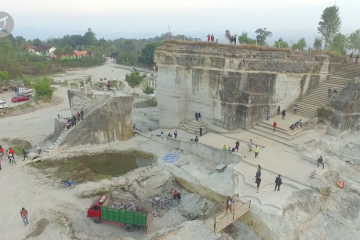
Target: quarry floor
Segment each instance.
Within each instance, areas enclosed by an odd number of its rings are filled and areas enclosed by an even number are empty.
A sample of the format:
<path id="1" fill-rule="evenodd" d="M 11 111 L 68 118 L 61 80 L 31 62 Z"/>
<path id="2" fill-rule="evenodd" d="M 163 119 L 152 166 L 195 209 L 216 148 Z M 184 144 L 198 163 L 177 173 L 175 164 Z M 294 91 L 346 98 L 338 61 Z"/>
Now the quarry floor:
<path id="1" fill-rule="evenodd" d="M 144 136 L 139 135 L 127 141 L 95 146 L 84 146 L 57 153 L 51 158 L 58 158 L 90 152 L 100 152 L 104 150 L 123 150 L 135 147 L 157 155 L 157 167 L 184 177 L 222 194 L 238 193 L 243 201 L 251 200 L 255 211 L 269 227 L 279 239 L 353 239 L 359 232 L 359 194 L 358 179 L 359 165 L 355 157 L 360 155 L 360 147 L 355 147 L 360 141 L 359 134 L 348 134 L 337 138 L 325 135 L 321 127 L 309 131 L 303 141 L 313 139 L 310 143 L 300 144 L 293 149 L 245 131 L 220 135 L 209 133 L 200 138 L 200 143 L 221 149 L 223 145 L 233 145 L 237 139 L 241 142 L 239 154 L 245 157 L 241 162 L 233 164 L 220 174 L 213 169 L 218 163 L 184 151 L 171 149 L 149 139 L 152 134 L 173 132 L 173 129 L 158 129 L 157 113 L 156 108 L 134 108 L 133 121 Z M 0 201 L 0 222 L 1 230 L 0 239 L 145 239 L 144 233 L 136 231 L 131 233 L 110 225 L 96 225 L 86 217 L 86 210 L 95 198 L 79 198 L 80 193 L 114 185 L 117 179 L 81 184 L 72 190 L 60 188 L 58 184 L 22 161 L 19 156 L 16 166 L 10 166 L 4 158 L 0 175 L 2 197 Z M 0 138 L 22 138 L 34 144 L 46 144 L 45 139 L 53 132 L 54 120 L 57 114 L 64 116 L 70 113 L 65 86 L 58 85 L 55 94 L 66 99 L 60 104 L 53 107 L 22 115 L 0 119 L 1 131 Z M 199 221 L 189 222 L 175 210 L 155 219 L 153 232 L 165 232 L 169 229 L 182 226 L 181 230 L 163 239 L 237 239 L 255 240 L 262 239 L 254 231 L 238 220 L 223 233 L 215 235 Z M 315 214 L 294 200 L 294 193 L 301 190 L 305 191 L 330 184 L 331 195 L 322 211 Z M 113 63 L 108 63 L 100 67 L 75 71 L 58 77 L 62 79 L 85 77 L 94 73 L 96 77 L 121 78 L 129 71 L 121 68 L 115 68 Z M 247 141 L 251 138 L 261 147 L 259 157 L 255 159 L 253 152 L 248 152 Z M 258 194 L 254 183 L 257 164 L 262 166 L 262 183 Z M 24 227 L 19 214 L 21 207 L 25 207 L 29 212 L 29 225 Z M 282 174 L 283 182 L 280 192 L 273 192 L 274 181 L 277 174 Z M 193 195 L 184 195 L 183 201 L 188 205 L 199 207 Z M 175 162 L 168 163 L 161 159 L 168 154 L 177 154 L 181 157 Z M 324 170 L 316 166 L 316 159 L 321 154 L 327 162 Z M 178 129 L 178 138 L 188 142 L 192 135 Z M 341 190 L 335 187 L 335 181 L 341 177 L 345 182 L 346 189 Z M 336 177 L 324 180 L 320 175 L 327 175 L 328 170 L 337 171 Z M 318 173 L 318 183 L 311 180 L 308 174 L 315 169 Z M 296 207 L 291 211 L 287 208 L 288 204 Z M 298 235 L 294 234 L 298 228 L 302 229 Z M 138 97 L 135 102 L 144 100 Z M 352 159 L 347 162 L 340 159 Z M 140 93 L 142 89 L 135 89 Z"/>

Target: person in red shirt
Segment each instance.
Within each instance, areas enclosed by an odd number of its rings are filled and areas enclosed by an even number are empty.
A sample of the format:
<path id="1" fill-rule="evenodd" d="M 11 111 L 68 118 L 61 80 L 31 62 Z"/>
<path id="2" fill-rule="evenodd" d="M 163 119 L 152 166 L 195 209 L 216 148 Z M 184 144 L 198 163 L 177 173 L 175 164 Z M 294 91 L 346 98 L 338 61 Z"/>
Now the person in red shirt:
<path id="1" fill-rule="evenodd" d="M 209 33 L 207 36 L 207 40 L 210 41 L 211 39 L 211 37 Z"/>
<path id="2" fill-rule="evenodd" d="M 11 153 L 14 158 L 14 151 L 11 147 L 9 150 L 10 155 Z"/>
<path id="3" fill-rule="evenodd" d="M 273 128 L 274 130 L 272 131 L 275 131 L 277 126 L 277 124 L 275 120 L 273 124 Z"/>

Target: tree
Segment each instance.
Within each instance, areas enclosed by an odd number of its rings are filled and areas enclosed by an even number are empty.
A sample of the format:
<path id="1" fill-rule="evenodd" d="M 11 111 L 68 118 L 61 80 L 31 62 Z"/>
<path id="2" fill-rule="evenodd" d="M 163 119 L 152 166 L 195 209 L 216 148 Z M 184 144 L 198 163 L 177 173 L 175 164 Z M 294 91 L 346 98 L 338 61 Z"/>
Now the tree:
<path id="1" fill-rule="evenodd" d="M 315 50 L 320 50 L 318 51 L 322 50 L 322 43 L 323 41 L 321 37 L 315 37 L 315 39 L 313 45 L 313 46 Z"/>
<path id="2" fill-rule="evenodd" d="M 142 90 L 143 92 L 143 93 L 147 95 L 152 94 L 154 93 L 154 89 L 152 87 L 148 86 L 147 86 Z"/>
<path id="3" fill-rule="evenodd" d="M 262 29 L 261 27 L 254 32 L 258 35 L 256 35 L 257 43 L 258 45 L 262 45 L 261 46 L 266 44 L 266 40 L 267 38 L 272 36 L 272 33 L 269 31 L 267 31 L 267 28 Z"/>
<path id="4" fill-rule="evenodd" d="M 301 38 L 298 42 L 293 45 L 292 48 L 294 50 L 299 50 L 304 51 L 305 48 L 307 44 L 305 38 Z"/>
<path id="5" fill-rule="evenodd" d="M 36 98 L 47 100 L 51 100 L 53 94 L 53 90 L 50 85 L 51 81 L 51 79 L 47 78 L 37 79 L 34 85 L 35 93 Z"/>
<path id="6" fill-rule="evenodd" d="M 273 47 L 282 48 L 288 48 L 289 46 L 287 42 L 285 41 L 280 37 L 278 41 L 275 41 L 275 43 Z"/>
<path id="7" fill-rule="evenodd" d="M 344 35 L 340 33 L 339 33 L 335 35 L 331 43 L 330 48 L 332 51 L 337 52 L 343 55 L 346 55 L 346 49 L 348 45 L 348 38 Z"/>
<path id="8" fill-rule="evenodd" d="M 335 35 L 339 32 L 341 25 L 341 19 L 339 15 L 339 7 L 335 6 L 328 7 L 324 10 L 322 15 L 321 16 L 321 20 L 318 25 L 318 31 L 323 37 L 325 41 L 324 46 L 324 50 L 328 49 Z"/>
<path id="9" fill-rule="evenodd" d="M 63 54 L 63 49 L 59 47 L 55 49 L 57 50 L 54 51 L 54 53 L 58 58 L 59 60 L 60 58 Z"/>
<path id="10" fill-rule="evenodd" d="M 348 47 L 346 47 L 350 50 L 354 50 L 359 52 L 360 50 L 360 29 L 357 30 L 349 35 L 348 40 Z"/>
<path id="11" fill-rule="evenodd" d="M 17 36 L 16 38 L 15 36 L 16 44 L 19 46 L 25 42 L 26 42 L 26 39 L 21 36 Z"/>
<path id="12" fill-rule="evenodd" d="M 33 45 L 38 47 L 38 46 L 42 45 L 42 43 L 40 39 L 38 38 L 37 38 L 33 40 L 32 43 Z"/>
<path id="13" fill-rule="evenodd" d="M 133 88 L 134 92 L 135 94 L 135 92 L 134 88 L 140 85 L 140 84 L 143 80 L 143 77 L 141 76 L 139 71 L 135 71 L 130 74 L 128 74 L 125 76 L 125 80 L 131 88 Z"/>
<path id="14" fill-rule="evenodd" d="M 45 65 L 43 63 L 39 62 L 37 62 L 34 67 L 34 70 L 36 74 L 38 74 L 42 73 L 45 67 Z"/>
<path id="15" fill-rule="evenodd" d="M 72 55 L 70 56 L 74 55 L 74 51 L 72 47 L 68 46 L 63 49 L 63 53 L 66 55 Z"/>
<path id="16" fill-rule="evenodd" d="M 238 38 L 238 43 L 241 44 L 255 45 L 256 43 L 256 41 L 255 40 L 248 37 L 248 33 L 244 32 L 242 32 L 242 33 Z"/>
<path id="17" fill-rule="evenodd" d="M 144 64 L 145 65 L 150 66 L 154 65 L 154 54 L 155 48 L 162 45 L 162 43 L 153 43 L 146 45 L 141 51 L 140 62 Z"/>
<path id="18" fill-rule="evenodd" d="M 95 44 L 96 40 L 96 38 L 95 33 L 93 33 L 91 28 L 90 27 L 86 33 L 85 33 L 83 37 L 84 45 L 88 45 L 89 46 Z"/>
<path id="19" fill-rule="evenodd" d="M 9 81 L 9 76 L 7 71 L 0 71 L 0 86 L 3 86 L 3 84 Z"/>

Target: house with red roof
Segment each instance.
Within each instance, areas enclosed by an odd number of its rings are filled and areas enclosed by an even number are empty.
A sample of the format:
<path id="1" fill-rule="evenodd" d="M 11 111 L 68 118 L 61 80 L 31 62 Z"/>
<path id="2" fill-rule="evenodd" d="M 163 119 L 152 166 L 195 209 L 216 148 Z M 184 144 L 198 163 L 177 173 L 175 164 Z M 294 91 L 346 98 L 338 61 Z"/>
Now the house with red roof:
<path id="1" fill-rule="evenodd" d="M 74 52 L 76 57 L 76 58 L 80 58 L 87 55 L 87 51 L 76 51 Z"/>

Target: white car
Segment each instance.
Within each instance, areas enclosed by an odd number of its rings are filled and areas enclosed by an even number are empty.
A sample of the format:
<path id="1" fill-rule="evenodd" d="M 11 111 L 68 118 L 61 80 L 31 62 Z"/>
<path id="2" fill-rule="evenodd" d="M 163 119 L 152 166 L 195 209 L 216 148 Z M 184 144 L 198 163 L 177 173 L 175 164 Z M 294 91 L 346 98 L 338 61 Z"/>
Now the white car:
<path id="1" fill-rule="evenodd" d="M 35 91 L 32 89 L 21 89 L 17 92 L 20 94 L 32 93 Z"/>
<path id="2" fill-rule="evenodd" d="M 7 108 L 6 101 L 1 99 L 0 99 L 0 109 L 6 109 Z"/>

